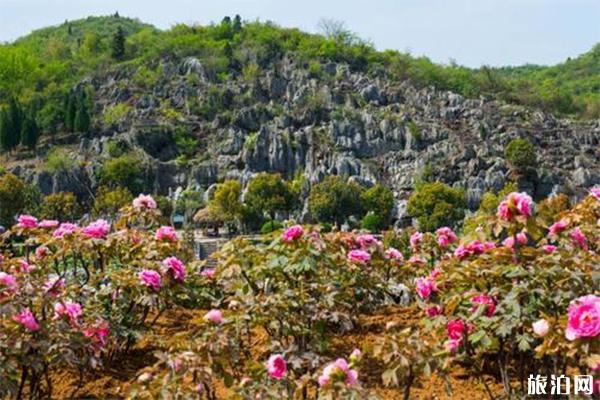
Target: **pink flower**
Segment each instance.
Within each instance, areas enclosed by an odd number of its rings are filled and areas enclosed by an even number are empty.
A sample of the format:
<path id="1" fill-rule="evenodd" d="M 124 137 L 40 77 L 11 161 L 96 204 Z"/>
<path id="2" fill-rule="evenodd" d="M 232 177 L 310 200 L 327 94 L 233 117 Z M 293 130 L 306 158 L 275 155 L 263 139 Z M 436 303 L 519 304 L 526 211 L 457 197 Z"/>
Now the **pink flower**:
<path id="1" fill-rule="evenodd" d="M 54 315 L 53 319 L 57 320 L 63 317 L 67 317 L 73 326 L 77 326 L 79 317 L 82 315 L 82 308 L 79 303 L 66 300 L 68 301 L 56 303 L 54 307 Z"/>
<path id="2" fill-rule="evenodd" d="M 552 224 L 549 228 L 549 234 L 552 235 L 556 235 L 566 229 L 570 222 L 566 219 L 562 219 Z"/>
<path id="3" fill-rule="evenodd" d="M 4 272 L 0 271 L 0 284 L 8 289 L 12 290 L 16 289 L 18 285 L 17 284 L 16 278 L 14 276 Z"/>
<path id="4" fill-rule="evenodd" d="M 556 246 L 547 244 L 542 246 L 543 251 L 549 254 L 554 252 L 556 250 Z"/>
<path id="5" fill-rule="evenodd" d="M 35 269 L 34 266 L 30 265 L 26 260 L 19 260 L 18 263 L 19 264 L 18 267 L 19 272 L 24 273 L 28 273 L 31 271 L 29 270 Z"/>
<path id="6" fill-rule="evenodd" d="M 410 236 L 410 244 L 412 249 L 415 250 L 418 248 L 423 238 L 423 234 L 421 232 L 417 231 Z"/>
<path id="7" fill-rule="evenodd" d="M 525 193 L 512 192 L 501 202 L 498 208 L 497 215 L 501 220 L 510 221 L 516 216 L 520 216 L 527 217 L 531 216 L 531 210 L 533 202 L 530 196 Z"/>
<path id="8" fill-rule="evenodd" d="M 372 246 L 378 246 L 380 243 L 373 235 L 369 234 L 363 234 L 358 236 L 357 235 L 356 241 L 358 244 L 362 249 L 366 249 Z"/>
<path id="9" fill-rule="evenodd" d="M 456 340 L 461 340 L 466 330 L 465 324 L 461 319 L 449 320 L 446 327 L 448 338 Z"/>
<path id="10" fill-rule="evenodd" d="M 28 229 L 32 229 L 37 227 L 38 222 L 37 218 L 34 217 L 30 215 L 20 215 L 17 220 L 18 220 L 18 226 L 21 228 Z"/>
<path id="11" fill-rule="evenodd" d="M 153 270 L 146 269 L 141 271 L 138 275 L 141 284 L 150 288 L 155 291 L 159 291 L 162 286 L 162 282 L 161 277 L 159 273 Z"/>
<path id="12" fill-rule="evenodd" d="M 593 295 L 586 295 L 571 302 L 568 311 L 568 321 L 565 333 L 566 338 L 571 341 L 581 338 L 590 338 L 595 337 L 600 334 L 600 297 Z"/>
<path id="13" fill-rule="evenodd" d="M 456 352 L 456 351 L 460 346 L 462 342 L 462 339 L 449 339 L 445 344 L 445 346 L 446 350 L 452 353 Z"/>
<path id="14" fill-rule="evenodd" d="M 408 262 L 413 264 L 417 264 L 421 265 L 426 263 L 426 260 L 425 260 L 421 257 L 418 255 L 413 255 L 409 258 Z"/>
<path id="15" fill-rule="evenodd" d="M 433 269 L 432 270 L 429 275 L 429 276 L 431 279 L 435 279 L 441 275 L 441 270 L 437 267 Z"/>
<path id="16" fill-rule="evenodd" d="M 133 200 L 133 207 L 140 209 L 155 209 L 157 208 L 157 204 L 153 197 L 149 195 L 140 194 L 138 197 Z"/>
<path id="17" fill-rule="evenodd" d="M 496 244 L 494 242 L 490 241 L 487 241 L 483 243 L 484 252 L 487 252 L 491 250 L 496 248 Z"/>
<path id="18" fill-rule="evenodd" d="M 110 230 L 110 226 L 108 222 L 102 219 L 98 219 L 87 226 L 82 230 L 83 234 L 91 238 L 100 239 L 106 237 L 106 236 Z"/>
<path id="19" fill-rule="evenodd" d="M 394 260 L 402 261 L 404 258 L 403 254 L 398 250 L 394 248 L 390 247 L 390 248 L 386 250 L 385 254 L 387 259 Z"/>
<path id="20" fill-rule="evenodd" d="M 37 247 L 35 251 L 35 255 L 37 259 L 41 259 L 45 257 L 49 251 L 49 249 L 45 246 L 39 246 L 41 247 Z"/>
<path id="21" fill-rule="evenodd" d="M 185 276 L 186 272 L 184 263 L 176 257 L 167 257 L 162 263 L 166 270 L 166 271 L 170 272 L 175 280 L 182 282 L 185 280 Z"/>
<path id="22" fill-rule="evenodd" d="M 358 381 L 358 375 L 357 371 L 352 369 L 345 359 L 341 358 L 327 365 L 318 379 L 319 386 L 326 386 L 333 382 L 344 382 L 348 386 L 354 386 Z"/>
<path id="23" fill-rule="evenodd" d="M 600 200 L 600 187 L 595 187 L 590 189 L 590 194 L 595 198 L 598 200 Z"/>
<path id="24" fill-rule="evenodd" d="M 429 277 L 421 277 L 415 279 L 416 290 L 417 294 L 423 299 L 429 298 L 431 294 L 437 292 L 438 289 L 436 283 Z"/>
<path id="25" fill-rule="evenodd" d="M 426 313 L 428 317 L 432 318 L 443 314 L 443 310 L 442 307 L 438 305 L 433 305 L 435 306 L 431 306 L 426 309 Z"/>
<path id="26" fill-rule="evenodd" d="M 179 240 L 177 233 L 173 227 L 169 226 L 161 226 L 157 231 L 155 235 L 155 239 L 158 241 L 167 241 L 175 243 Z"/>
<path id="27" fill-rule="evenodd" d="M 92 346 L 97 353 L 106 345 L 108 336 L 110 331 L 110 327 L 109 323 L 105 321 L 100 319 L 93 325 L 83 330 L 83 335 L 91 339 Z"/>
<path id="28" fill-rule="evenodd" d="M 360 349 L 356 348 L 351 352 L 351 353 L 349 357 L 350 362 L 354 364 L 355 364 L 360 361 L 360 360 L 362 357 L 362 353 Z"/>
<path id="29" fill-rule="evenodd" d="M 451 228 L 447 227 L 441 227 L 443 228 L 439 228 L 436 232 L 437 236 L 437 240 L 440 247 L 446 247 L 453 243 L 457 241 L 457 237 L 456 235 Z"/>
<path id="30" fill-rule="evenodd" d="M 32 332 L 38 331 L 40 328 L 40 326 L 29 308 L 25 308 L 17 315 L 13 316 L 13 320 L 19 323 L 28 330 Z"/>
<path id="31" fill-rule="evenodd" d="M 78 224 L 68 223 L 63 223 L 53 232 L 53 237 L 58 238 L 62 238 L 66 235 L 70 235 L 75 233 L 78 228 Z"/>
<path id="32" fill-rule="evenodd" d="M 545 336 L 548 332 L 550 328 L 548 321 L 544 319 L 540 319 L 532 324 L 532 328 L 534 333 L 538 336 L 541 337 Z"/>
<path id="33" fill-rule="evenodd" d="M 200 273 L 201 276 L 208 279 L 213 279 L 215 276 L 215 272 L 216 274 L 215 268 L 205 268 L 207 269 L 203 269 Z"/>
<path id="34" fill-rule="evenodd" d="M 348 254 L 348 259 L 353 262 L 361 263 L 365 263 L 369 261 L 371 257 L 369 253 L 363 250 L 351 250 Z"/>
<path id="35" fill-rule="evenodd" d="M 204 320 L 216 324 L 221 324 L 223 321 L 223 319 L 221 311 L 217 309 L 212 309 L 203 316 Z"/>
<path id="36" fill-rule="evenodd" d="M 490 317 L 494 315 L 495 311 L 496 302 L 493 298 L 485 294 L 480 294 L 473 297 L 471 301 L 473 308 L 472 312 L 475 312 L 482 305 L 484 309 L 484 315 Z"/>
<path id="37" fill-rule="evenodd" d="M 65 287 L 65 280 L 57 276 L 52 276 L 47 279 L 43 286 L 43 290 L 45 294 L 51 297 L 58 297 L 62 292 Z"/>
<path id="38" fill-rule="evenodd" d="M 507 247 L 508 248 L 514 248 L 515 244 L 515 237 L 513 236 L 509 236 L 502 242 L 503 246 Z M 516 234 L 516 236 L 517 242 L 521 245 L 525 245 L 527 242 L 527 237 L 525 233 L 524 232 L 520 232 Z"/>
<path id="39" fill-rule="evenodd" d="M 587 251 L 588 249 L 587 240 L 585 236 L 579 227 L 575 227 L 571 232 L 570 236 L 575 246 L 578 246 Z"/>
<path id="40" fill-rule="evenodd" d="M 41 228 L 47 229 L 51 229 L 55 228 L 59 226 L 59 221 L 55 220 L 42 220 L 39 224 L 38 226 Z"/>
<path id="41" fill-rule="evenodd" d="M 482 254 L 487 251 L 488 251 L 496 246 L 491 242 L 482 243 L 478 240 L 475 240 L 465 245 L 459 245 L 454 252 L 454 256 L 458 258 L 459 260 L 463 260 L 475 254 Z"/>
<path id="42" fill-rule="evenodd" d="M 270 377 L 277 380 L 281 380 L 285 375 L 287 371 L 287 364 L 285 360 L 281 354 L 275 354 L 270 356 L 267 362 L 267 372 Z"/>
<path id="43" fill-rule="evenodd" d="M 291 242 L 301 238 L 304 233 L 304 230 L 302 226 L 298 225 L 293 225 L 285 230 L 282 235 L 282 237 L 283 241 L 287 242 Z"/>

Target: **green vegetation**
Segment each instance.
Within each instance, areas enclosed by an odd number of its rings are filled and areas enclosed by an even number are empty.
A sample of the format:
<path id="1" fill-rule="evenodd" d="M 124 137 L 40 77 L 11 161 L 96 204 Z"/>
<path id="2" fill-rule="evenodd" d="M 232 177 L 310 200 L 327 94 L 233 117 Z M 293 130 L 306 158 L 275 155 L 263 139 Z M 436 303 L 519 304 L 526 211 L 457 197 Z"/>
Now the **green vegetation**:
<path id="1" fill-rule="evenodd" d="M 364 191 L 361 196 L 362 207 L 368 212 L 362 222 L 364 228 L 371 230 L 381 230 L 390 225 L 392 215 L 392 211 L 394 207 L 394 197 L 392 191 L 378 183 L 374 186 Z M 368 228 L 364 226 L 366 222 L 370 227 Z"/>
<path id="2" fill-rule="evenodd" d="M 434 182 L 432 183 L 426 183 L 419 187 L 410 197 L 408 203 L 407 211 L 409 215 L 417 219 L 419 225 L 419 229 L 426 231 L 433 231 L 442 226 L 453 226 L 464 218 L 464 214 L 466 207 L 466 202 L 463 190 L 452 188 L 440 182 Z"/>
<path id="3" fill-rule="evenodd" d="M 505 156 L 507 160 L 517 172 L 524 172 L 530 169 L 535 168 L 537 164 L 535 148 L 531 142 L 526 139 L 517 138 L 510 141 L 505 148 Z"/>
<path id="4" fill-rule="evenodd" d="M 25 183 L 16 176 L 10 173 L 6 173 L 0 177 L 0 226 L 9 227 L 15 222 L 14 217 L 23 210 L 25 200 L 25 196 L 24 192 L 25 188 Z"/>
<path id="5" fill-rule="evenodd" d="M 131 192 L 126 188 L 122 187 L 118 187 L 114 189 L 105 186 L 101 186 L 97 191 L 92 210 L 92 214 L 95 216 L 104 216 L 113 217 L 118 214 L 119 210 L 124 206 L 131 203 L 133 196 Z"/>
<path id="6" fill-rule="evenodd" d="M 63 221 L 75 221 L 79 216 L 79 209 L 77 200 L 73 193 L 67 192 L 57 192 L 44 197 L 42 202 L 40 215 L 42 218 Z"/>
<path id="7" fill-rule="evenodd" d="M 356 216 L 360 217 L 362 213 L 361 196 L 363 188 L 355 182 L 348 182 L 343 178 L 339 176 L 327 176 L 323 181 L 313 186 L 308 200 L 310 211 L 313 217 L 320 221 L 328 222 L 340 225 L 346 221 L 349 216 Z"/>
<path id="8" fill-rule="evenodd" d="M 214 217 L 226 223 L 231 234 L 235 229 L 235 222 L 239 217 L 243 207 L 241 200 L 242 187 L 239 181 L 235 180 L 227 180 L 216 187 L 213 198 L 209 201 L 208 206 L 211 213 Z"/>
<path id="9" fill-rule="evenodd" d="M 254 177 L 249 183 L 247 188 L 247 192 L 245 196 L 245 203 L 250 207 L 267 213 L 273 222 L 277 212 L 287 212 L 291 211 L 293 204 L 293 195 L 288 186 L 284 181 L 279 174 L 261 173 Z"/>
<path id="10" fill-rule="evenodd" d="M 127 153 L 117 157 L 108 159 L 103 164 L 99 174 L 100 182 L 104 185 L 112 187 L 124 187 L 128 189 L 133 193 L 139 193 L 142 187 L 142 176 L 141 178 L 142 169 L 140 165 L 141 162 L 138 156 L 134 153 Z"/>

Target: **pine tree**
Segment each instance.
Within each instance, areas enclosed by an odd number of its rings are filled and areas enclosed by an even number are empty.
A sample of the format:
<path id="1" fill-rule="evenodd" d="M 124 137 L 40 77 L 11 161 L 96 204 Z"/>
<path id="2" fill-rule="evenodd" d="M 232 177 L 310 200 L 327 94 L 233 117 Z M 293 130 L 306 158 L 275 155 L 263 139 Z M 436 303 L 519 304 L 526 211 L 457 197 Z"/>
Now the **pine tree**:
<path id="1" fill-rule="evenodd" d="M 239 33 L 242 29 L 242 23 L 240 15 L 239 14 L 235 16 L 233 22 L 233 32 L 235 33 Z"/>
<path id="2" fill-rule="evenodd" d="M 69 93 L 65 100 L 64 119 L 65 127 L 68 132 L 73 132 L 74 128 L 74 125 L 77 109 L 76 99 L 74 94 Z"/>
<path id="3" fill-rule="evenodd" d="M 111 50 L 111 54 L 114 59 L 119 61 L 124 59 L 125 55 L 125 34 L 121 26 L 119 26 L 114 34 L 112 39 Z"/>
<path id="4" fill-rule="evenodd" d="M 74 130 L 77 132 L 81 132 L 83 133 L 88 131 L 90 126 L 90 122 L 91 122 L 86 101 L 84 96 L 81 96 L 78 102 L 76 115 L 74 123 Z"/>
<path id="5" fill-rule="evenodd" d="M 25 117 L 23 123 L 21 134 L 21 143 L 31 150 L 35 149 L 39 136 L 39 128 L 36 122 L 35 118 L 32 113 Z"/>
<path id="6" fill-rule="evenodd" d="M 23 112 L 19 103 L 15 98 L 11 98 L 9 102 L 9 106 L 8 110 L 10 122 L 11 134 L 10 136 L 11 140 L 11 149 L 16 147 L 20 142 L 20 134 L 22 129 L 23 121 L 24 117 Z"/>
<path id="7" fill-rule="evenodd" d="M 0 110 L 0 145 L 2 150 L 9 151 L 10 149 L 10 123 L 8 114 L 7 110 L 4 108 Z"/>

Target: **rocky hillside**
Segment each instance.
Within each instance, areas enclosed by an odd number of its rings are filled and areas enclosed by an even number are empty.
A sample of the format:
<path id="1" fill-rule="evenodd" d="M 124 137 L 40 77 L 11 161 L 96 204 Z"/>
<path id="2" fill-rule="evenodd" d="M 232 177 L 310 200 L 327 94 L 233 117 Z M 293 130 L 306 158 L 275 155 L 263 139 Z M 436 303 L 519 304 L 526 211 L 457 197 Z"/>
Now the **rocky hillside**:
<path id="1" fill-rule="evenodd" d="M 70 191 L 87 198 L 100 184 L 100 171 L 107 161 L 126 154 L 134 158 L 140 170 L 140 190 L 169 195 L 188 187 L 206 188 L 227 177 L 246 181 L 257 172 L 274 171 L 290 178 L 301 171 L 313 184 L 329 174 L 346 175 L 366 184 L 381 180 L 395 191 L 400 216 L 415 180 L 424 175 L 466 189 L 469 207 L 476 208 L 484 191 L 498 190 L 514 177 L 504 156 L 504 148 L 511 139 L 518 137 L 528 138 L 536 147 L 538 161 L 537 174 L 517 178 L 521 187 L 540 198 L 556 191 L 578 195 L 591 185 L 600 184 L 600 121 L 572 121 L 482 95 L 476 98 L 469 98 L 407 79 L 399 79 L 392 69 L 374 65 L 358 67 L 347 60 L 299 57 L 297 52 L 280 50 L 272 54 L 238 45 L 225 67 L 216 68 L 214 63 L 223 61 L 204 54 L 195 56 L 169 53 L 139 62 L 125 62 L 91 71 L 72 85 L 71 92 L 85 92 L 90 96 L 92 124 L 88 132 L 73 134 L 62 133 L 41 141 L 34 158 L 6 161 L 7 168 L 39 186 L 42 192 Z M 49 149 L 64 147 L 63 157 L 71 161 L 60 168 L 48 168 L 46 160 Z"/>

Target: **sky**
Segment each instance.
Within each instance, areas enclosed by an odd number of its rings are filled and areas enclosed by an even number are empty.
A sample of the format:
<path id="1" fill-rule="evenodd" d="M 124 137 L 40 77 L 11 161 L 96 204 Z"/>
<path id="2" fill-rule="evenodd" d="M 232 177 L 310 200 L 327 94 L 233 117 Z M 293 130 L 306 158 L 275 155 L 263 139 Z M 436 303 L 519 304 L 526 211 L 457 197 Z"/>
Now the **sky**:
<path id="1" fill-rule="evenodd" d="M 310 32 L 317 32 L 320 19 L 331 19 L 344 21 L 347 27 L 364 39 L 370 40 L 378 49 L 395 49 L 409 52 L 416 56 L 424 55 L 439 63 L 456 62 L 470 67 L 532 64 L 549 65 L 558 63 L 587 51 L 600 41 L 600 0 L 371 0 L 367 1 L 347 0 L 309 0 L 295 1 L 273 0 L 57 0 L 0 0 L 0 41 L 11 41 L 36 29 L 91 15 L 106 15 L 118 11 L 121 15 L 138 18 L 165 30 L 176 23 L 208 23 L 221 20 L 224 15 L 240 14 L 244 20 L 269 20 L 286 27 L 297 27 Z"/>

